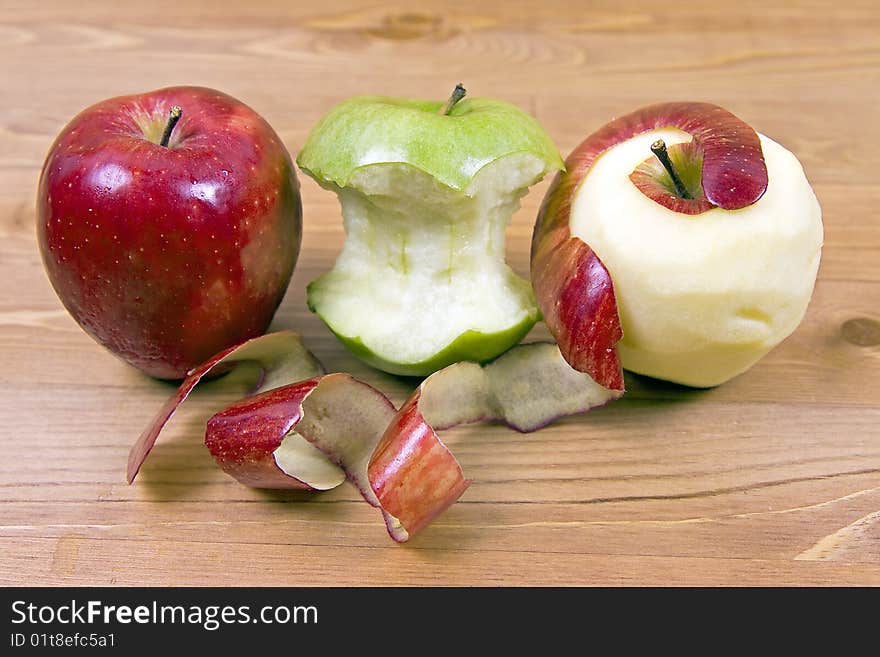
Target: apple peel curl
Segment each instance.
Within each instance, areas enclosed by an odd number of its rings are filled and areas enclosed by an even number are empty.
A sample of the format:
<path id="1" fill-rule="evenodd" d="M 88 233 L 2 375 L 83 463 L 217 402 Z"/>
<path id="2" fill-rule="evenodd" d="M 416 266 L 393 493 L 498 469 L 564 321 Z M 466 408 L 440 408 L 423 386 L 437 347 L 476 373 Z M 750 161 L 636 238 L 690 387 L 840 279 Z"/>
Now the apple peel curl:
<path id="1" fill-rule="evenodd" d="M 459 464 L 428 427 L 414 424 L 399 425 L 407 448 L 396 453 L 399 467 L 406 468 L 415 463 L 431 463 L 431 469 L 422 480 L 422 486 L 407 507 L 414 511 L 402 520 L 387 510 L 376 495 L 368 473 L 369 465 L 379 442 L 395 423 L 396 408 L 381 392 L 347 374 L 334 373 L 268 391 L 245 399 L 214 415 L 208 422 L 205 439 L 207 447 L 223 470 L 248 486 L 276 489 L 279 476 L 289 480 L 284 488 L 327 489 L 339 484 L 333 477 L 334 468 L 354 484 L 368 503 L 381 510 L 389 533 L 397 542 L 402 542 L 454 502 L 467 487 Z M 303 441 L 324 458 L 300 458 Z"/>
<path id="2" fill-rule="evenodd" d="M 205 444 L 222 469 L 242 483 L 259 488 L 331 489 L 347 479 L 357 487 L 366 501 L 381 511 L 390 537 L 403 543 L 457 500 L 471 483 L 464 478 L 460 464 L 437 436 L 437 430 L 479 421 L 500 421 L 522 432 L 531 432 L 562 416 L 580 413 L 619 397 L 622 392 L 600 386 L 592 378 L 569 367 L 554 343 L 536 343 L 517 346 L 487 366 L 469 362 L 456 363 L 426 378 L 399 410 L 379 390 L 344 373 L 320 374 L 320 364 L 302 345 L 295 333 L 283 332 L 256 338 L 220 354 L 193 372 L 163 408 L 132 449 L 129 467 L 130 482 L 168 418 L 203 376 L 222 363 L 258 360 L 266 373 L 260 393 L 244 399 L 215 414 L 207 423 Z M 282 377 L 317 370 L 317 375 L 282 386 Z M 304 360 L 300 370 L 292 364 L 297 358 Z"/>
<path id="3" fill-rule="evenodd" d="M 311 378 L 324 372 L 323 365 L 302 345 L 299 335 L 290 331 L 279 331 L 251 339 L 222 351 L 189 372 L 175 394 L 170 397 L 132 447 L 129 454 L 127 470 L 127 482 L 131 484 L 162 430 L 179 406 L 202 379 L 219 368 L 243 362 L 255 362 L 262 368 L 261 378 L 253 392 L 270 389 L 292 382 Z"/>
<path id="4" fill-rule="evenodd" d="M 424 501 L 440 491 L 455 491 L 462 484 L 450 477 L 454 469 L 446 460 L 452 457 L 436 436 L 436 431 L 474 422 L 499 421 L 520 432 L 532 432 L 563 416 L 579 414 L 618 398 L 622 392 L 602 387 L 588 375 L 573 370 L 565 361 L 556 345 L 552 343 L 519 344 L 486 366 L 467 361 L 451 365 L 426 378 L 400 409 L 384 434 L 369 463 L 368 478 L 383 509 L 397 518 L 413 533 L 424 527 L 433 516 L 425 512 Z"/>

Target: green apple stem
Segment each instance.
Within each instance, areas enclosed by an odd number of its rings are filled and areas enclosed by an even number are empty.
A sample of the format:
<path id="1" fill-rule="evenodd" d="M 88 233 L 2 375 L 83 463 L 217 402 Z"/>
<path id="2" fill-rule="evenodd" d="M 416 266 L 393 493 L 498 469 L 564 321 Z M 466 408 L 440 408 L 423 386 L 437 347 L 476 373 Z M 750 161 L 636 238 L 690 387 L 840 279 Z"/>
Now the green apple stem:
<path id="1" fill-rule="evenodd" d="M 448 115 L 456 104 L 466 96 L 466 90 L 461 83 L 457 84 L 450 97 L 443 109 L 442 115 Z"/>
<path id="2" fill-rule="evenodd" d="M 651 152 L 657 157 L 668 173 L 675 187 L 678 197 L 685 199 L 690 199 L 692 198 L 675 169 L 669 156 L 664 140 L 659 139 L 651 145 Z"/>
<path id="3" fill-rule="evenodd" d="M 180 119 L 182 114 L 182 108 L 176 105 L 171 107 L 169 114 L 169 119 L 166 125 L 159 144 L 160 146 L 167 147 L 173 130 Z"/>

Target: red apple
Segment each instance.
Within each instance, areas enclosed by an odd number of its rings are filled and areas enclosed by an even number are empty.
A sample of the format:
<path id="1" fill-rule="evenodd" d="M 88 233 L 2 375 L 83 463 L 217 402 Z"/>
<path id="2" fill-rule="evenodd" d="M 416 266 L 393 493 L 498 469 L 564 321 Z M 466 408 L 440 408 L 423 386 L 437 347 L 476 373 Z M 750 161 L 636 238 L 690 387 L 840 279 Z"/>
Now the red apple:
<path id="1" fill-rule="evenodd" d="M 744 371 L 793 331 L 803 316 L 815 279 L 822 239 L 821 212 L 800 164 L 790 152 L 723 108 L 708 103 L 676 102 L 650 105 L 613 120 L 588 137 L 568 156 L 565 173 L 559 176 L 546 197 L 536 224 L 532 247 L 532 276 L 539 305 L 567 360 L 576 368 L 616 382 L 621 365 L 630 371 L 695 387 L 715 386 Z"/>
<path id="2" fill-rule="evenodd" d="M 61 301 L 84 330 L 118 356 L 153 377 L 176 380 L 220 350 L 265 332 L 285 292 L 297 259 L 301 237 L 301 208 L 298 179 L 285 146 L 271 127 L 249 107 L 222 92 L 198 87 L 173 87 L 142 94 L 108 99 L 83 111 L 64 128 L 48 152 L 40 180 L 37 207 L 37 239 L 48 276 Z M 179 121 L 170 117 L 174 107 L 180 107 Z"/>

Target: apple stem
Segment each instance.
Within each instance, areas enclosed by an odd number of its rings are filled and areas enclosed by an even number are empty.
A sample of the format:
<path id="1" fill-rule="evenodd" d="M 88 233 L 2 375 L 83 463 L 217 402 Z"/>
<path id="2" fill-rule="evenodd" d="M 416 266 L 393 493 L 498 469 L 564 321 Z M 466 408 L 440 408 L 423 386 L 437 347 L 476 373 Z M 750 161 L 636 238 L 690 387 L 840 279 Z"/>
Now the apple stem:
<path id="1" fill-rule="evenodd" d="M 466 90 L 461 83 L 457 84 L 450 97 L 443 109 L 442 115 L 448 115 L 456 104 L 466 96 Z"/>
<path id="2" fill-rule="evenodd" d="M 675 169 L 669 156 L 664 140 L 659 139 L 651 145 L 651 152 L 657 157 L 668 173 L 675 187 L 678 196 L 684 199 L 691 199 L 692 197 L 688 192 L 686 188 Z"/>
<path id="3" fill-rule="evenodd" d="M 171 107 L 169 114 L 169 119 L 166 125 L 159 144 L 160 146 L 167 147 L 173 130 L 180 119 L 182 114 L 182 108 L 176 105 Z"/>

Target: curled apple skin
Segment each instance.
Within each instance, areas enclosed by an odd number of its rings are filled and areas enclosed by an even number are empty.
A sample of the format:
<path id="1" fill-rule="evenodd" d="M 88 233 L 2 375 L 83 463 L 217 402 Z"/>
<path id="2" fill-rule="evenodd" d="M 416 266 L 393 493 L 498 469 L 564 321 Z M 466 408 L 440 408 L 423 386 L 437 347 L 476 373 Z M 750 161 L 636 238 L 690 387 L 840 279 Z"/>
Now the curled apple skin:
<path id="1" fill-rule="evenodd" d="M 347 374 L 334 373 L 276 388 L 242 400 L 214 415 L 207 423 L 205 443 L 220 467 L 241 483 L 252 487 L 321 490 L 334 487 L 342 481 L 333 481 L 332 472 L 335 467 L 359 490 L 367 503 L 381 510 L 389 535 L 398 542 L 405 542 L 458 499 L 468 486 L 458 462 L 417 410 L 417 400 L 410 400 L 400 411 L 379 391 Z M 304 441 L 316 452 L 301 459 L 279 459 L 279 448 L 290 439 Z"/>
<path id="2" fill-rule="evenodd" d="M 437 372 L 423 381 L 399 410 L 383 436 L 369 464 L 369 481 L 382 507 L 401 520 L 410 532 L 418 531 L 446 507 L 445 501 L 457 498 L 469 483 L 463 479 L 459 465 L 437 436 L 437 431 L 463 424 L 482 422 L 500 422 L 522 433 L 534 432 L 561 417 L 581 414 L 619 398 L 621 391 L 603 387 L 586 374 L 572 369 L 565 361 L 556 344 L 539 342 L 518 345 L 488 365 L 466 362 L 457 363 Z"/>
<path id="3" fill-rule="evenodd" d="M 254 338 L 223 350 L 189 372 L 174 394 L 166 401 L 130 449 L 127 467 L 127 482 L 132 483 L 164 427 L 170 420 L 177 409 L 186 399 L 192 391 L 205 377 L 241 362 L 257 363 L 261 370 L 260 380 L 252 392 L 270 389 L 290 382 L 308 379 L 324 372 L 323 366 L 303 345 L 298 334 L 291 331 L 280 331 Z"/>
<path id="4" fill-rule="evenodd" d="M 464 478 L 461 467 L 456 459 L 440 440 L 434 429 L 425 419 L 419 407 L 420 388 L 403 405 L 385 431 L 369 463 L 368 476 L 372 489 L 383 509 L 399 520 L 409 534 L 416 534 L 460 497 L 470 482 Z"/>
<path id="5" fill-rule="evenodd" d="M 344 373 L 325 374 L 322 364 L 304 347 L 298 335 L 288 330 L 264 335 L 222 351 L 192 371 L 152 419 L 130 450 L 126 478 L 132 483 L 163 429 L 195 387 L 210 374 L 246 363 L 257 363 L 262 373 L 253 394 L 219 412 L 207 421 L 205 443 L 220 468 L 241 483 L 254 488 L 328 490 L 349 479 L 369 504 L 380 509 L 391 538 L 402 543 L 456 501 L 468 486 L 457 461 L 429 426 L 410 421 L 401 423 L 394 405 L 380 391 Z M 394 464 L 404 474 L 423 468 L 418 464 L 430 454 L 430 477 L 450 482 L 448 486 L 424 488 L 410 486 L 406 492 L 399 490 L 389 497 L 392 509 L 404 511 L 401 519 L 384 508 L 371 483 L 368 468 L 379 443 L 385 436 L 395 436 L 400 449 Z M 386 468 L 386 483 L 395 478 L 394 468 Z M 387 443 L 381 453 L 389 454 Z M 421 438 L 414 444 L 413 436 Z"/>
<path id="6" fill-rule="evenodd" d="M 206 424 L 205 445 L 221 468 L 244 485 L 256 488 L 318 490 L 323 487 L 312 484 L 312 479 L 302 474 L 285 471 L 275 458 L 276 452 L 303 416 L 303 401 L 316 387 L 321 379 L 313 378 L 247 398 L 214 415 Z"/>
<path id="7" fill-rule="evenodd" d="M 128 474 L 130 483 L 168 420 L 202 378 L 214 369 L 248 361 L 258 363 L 264 373 L 257 392 L 216 413 L 206 424 L 205 444 L 222 470 L 250 487 L 328 490 L 348 479 L 359 490 L 366 502 L 380 510 L 391 538 L 404 543 L 460 498 L 469 485 L 457 460 L 441 440 L 436 431 L 466 423 L 499 421 L 522 432 L 534 431 L 560 417 L 582 413 L 619 397 L 622 392 L 601 386 L 588 375 L 571 369 L 554 343 L 534 343 L 517 346 L 486 366 L 471 362 L 456 363 L 426 378 L 399 410 L 377 389 L 344 373 L 327 374 L 294 333 L 285 332 L 259 337 L 222 352 L 195 370 L 166 403 L 132 448 Z"/>

